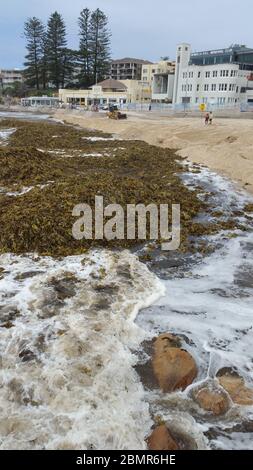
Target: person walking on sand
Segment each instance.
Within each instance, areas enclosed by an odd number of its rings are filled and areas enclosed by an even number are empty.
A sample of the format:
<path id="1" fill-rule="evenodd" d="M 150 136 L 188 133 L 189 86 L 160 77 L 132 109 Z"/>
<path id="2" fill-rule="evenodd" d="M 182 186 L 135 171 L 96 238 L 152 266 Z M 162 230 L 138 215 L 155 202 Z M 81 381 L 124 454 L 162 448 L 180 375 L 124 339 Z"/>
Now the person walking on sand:
<path id="1" fill-rule="evenodd" d="M 205 125 L 208 125 L 209 121 L 209 112 L 207 112 L 205 116 Z"/>
<path id="2" fill-rule="evenodd" d="M 209 114 L 209 124 L 212 125 L 213 121 L 213 114 L 212 110 Z"/>

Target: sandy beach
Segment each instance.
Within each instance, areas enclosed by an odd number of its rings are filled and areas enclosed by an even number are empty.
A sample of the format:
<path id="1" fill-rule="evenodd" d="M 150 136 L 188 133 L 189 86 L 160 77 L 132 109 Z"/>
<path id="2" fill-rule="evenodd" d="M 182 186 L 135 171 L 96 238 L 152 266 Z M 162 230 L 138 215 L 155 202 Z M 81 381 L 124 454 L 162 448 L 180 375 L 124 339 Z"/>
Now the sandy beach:
<path id="1" fill-rule="evenodd" d="M 205 126 L 202 118 L 184 117 L 162 117 L 156 114 L 140 113 L 128 113 L 128 121 L 109 120 L 105 114 L 86 113 L 75 111 L 59 110 L 53 117 L 91 129 L 96 129 L 117 134 L 120 138 L 139 139 L 154 145 L 176 149 L 181 156 L 186 157 L 193 162 L 201 163 L 238 183 L 242 187 L 253 194 L 253 119 L 244 119 L 214 118 L 213 126 Z"/>

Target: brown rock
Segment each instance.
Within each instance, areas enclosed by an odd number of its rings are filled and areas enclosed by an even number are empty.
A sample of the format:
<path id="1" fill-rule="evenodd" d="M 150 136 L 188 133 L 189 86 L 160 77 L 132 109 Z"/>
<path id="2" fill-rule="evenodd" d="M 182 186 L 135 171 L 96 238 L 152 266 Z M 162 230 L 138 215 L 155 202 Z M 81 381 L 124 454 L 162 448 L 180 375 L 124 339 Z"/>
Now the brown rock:
<path id="1" fill-rule="evenodd" d="M 236 370 L 228 368 L 223 368 L 218 372 L 217 377 L 221 385 L 227 392 L 231 398 L 234 403 L 241 405 L 253 405 L 253 389 L 246 386 L 243 377 L 240 376 Z"/>
<path id="2" fill-rule="evenodd" d="M 228 410 L 230 406 L 229 399 L 227 395 L 221 387 L 216 386 L 210 383 L 203 386 L 195 390 L 193 390 L 192 394 L 193 398 L 202 409 L 206 411 L 210 412 L 217 416 L 220 415 L 225 414 Z"/>
<path id="3" fill-rule="evenodd" d="M 156 339 L 154 345 L 154 351 L 152 363 L 154 374 L 161 389 L 165 392 L 171 392 L 178 389 L 184 390 L 187 386 L 191 384 L 197 375 L 197 367 L 195 362 L 191 355 L 186 351 L 180 348 L 180 339 L 177 337 L 170 334 L 163 334 Z"/>
<path id="4" fill-rule="evenodd" d="M 176 442 L 171 435 L 169 431 L 165 425 L 161 425 L 157 427 L 156 427 L 152 433 L 147 440 L 148 449 L 153 450 L 178 450 L 179 448 L 178 444 Z"/>

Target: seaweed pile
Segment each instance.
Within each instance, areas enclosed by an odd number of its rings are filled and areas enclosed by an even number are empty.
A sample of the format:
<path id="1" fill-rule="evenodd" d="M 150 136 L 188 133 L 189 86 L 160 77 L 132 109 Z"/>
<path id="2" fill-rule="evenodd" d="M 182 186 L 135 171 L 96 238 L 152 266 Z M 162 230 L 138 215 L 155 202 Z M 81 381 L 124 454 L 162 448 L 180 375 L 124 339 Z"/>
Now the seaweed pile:
<path id="1" fill-rule="evenodd" d="M 6 146 L 0 148 L 0 222 L 1 226 L 0 243 L 0 253 L 12 252 L 19 254 L 33 251 L 44 255 L 63 256 L 85 252 L 90 246 L 127 247 L 140 244 L 141 240 L 75 240 L 72 235 L 72 226 L 75 220 L 71 214 L 75 204 L 86 203 L 94 207 L 95 195 L 103 195 L 105 204 L 118 203 L 125 209 L 127 204 L 169 204 L 181 204 L 181 250 L 186 251 L 192 247 L 191 235 L 199 236 L 222 229 L 231 229 L 234 221 L 221 221 L 210 224 L 197 223 L 193 220 L 200 212 L 209 210 L 206 202 L 198 195 L 204 188 L 192 190 L 184 184 L 179 174 L 187 170 L 174 151 L 149 145 L 141 141 L 132 141 L 116 140 L 111 135 L 93 131 L 89 131 L 53 122 L 33 122 L 5 119 L 0 122 L 0 128 L 16 128 L 16 132 L 11 135 Z"/>

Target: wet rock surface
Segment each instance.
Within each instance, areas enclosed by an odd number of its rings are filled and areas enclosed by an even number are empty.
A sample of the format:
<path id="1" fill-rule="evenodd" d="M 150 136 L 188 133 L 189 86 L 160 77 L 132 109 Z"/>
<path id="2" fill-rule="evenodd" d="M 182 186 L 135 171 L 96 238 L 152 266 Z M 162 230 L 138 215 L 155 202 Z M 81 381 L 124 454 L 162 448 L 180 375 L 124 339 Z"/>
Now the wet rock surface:
<path id="1" fill-rule="evenodd" d="M 165 425 L 161 425 L 154 429 L 154 430 L 147 440 L 147 444 L 149 449 L 152 450 L 179 450 L 179 446 L 173 438 L 168 429 Z"/>
<path id="2" fill-rule="evenodd" d="M 227 392 L 231 398 L 234 403 L 240 405 L 253 405 L 253 388 L 249 388 L 245 383 L 244 378 L 240 376 L 238 370 L 231 368 L 223 368 L 217 372 L 217 377 L 221 385 Z"/>
<path id="3" fill-rule="evenodd" d="M 182 340 L 178 336 L 166 333 L 159 336 L 152 341 L 146 341 L 143 346 L 145 353 L 143 358 L 135 367 L 145 387 L 149 389 L 154 389 L 159 388 L 164 392 L 172 392 L 176 390 L 183 390 L 191 384 L 197 375 L 197 367 L 195 361 L 189 352 L 181 348 Z"/>
<path id="4" fill-rule="evenodd" d="M 166 423 L 158 426 L 154 429 L 149 437 L 148 436 L 147 443 L 148 449 L 153 450 L 171 450 L 169 451 L 178 450 L 195 450 L 198 448 L 197 444 L 193 438 L 186 432 L 184 433 L 182 430 L 175 427 L 170 423 Z"/>
<path id="5" fill-rule="evenodd" d="M 154 374 L 162 391 L 167 392 L 171 392 L 179 389 L 183 390 L 191 384 L 197 375 L 197 367 L 194 359 L 188 352 L 180 348 L 181 343 L 179 338 L 170 334 L 162 334 L 154 341 L 154 352 L 152 362 Z"/>
<path id="6" fill-rule="evenodd" d="M 197 388 L 192 390 L 192 396 L 196 403 L 204 410 L 211 413 L 216 416 L 219 416 L 224 414 L 229 410 L 230 406 L 230 401 L 227 395 L 222 388 L 215 383 L 210 381 Z"/>

